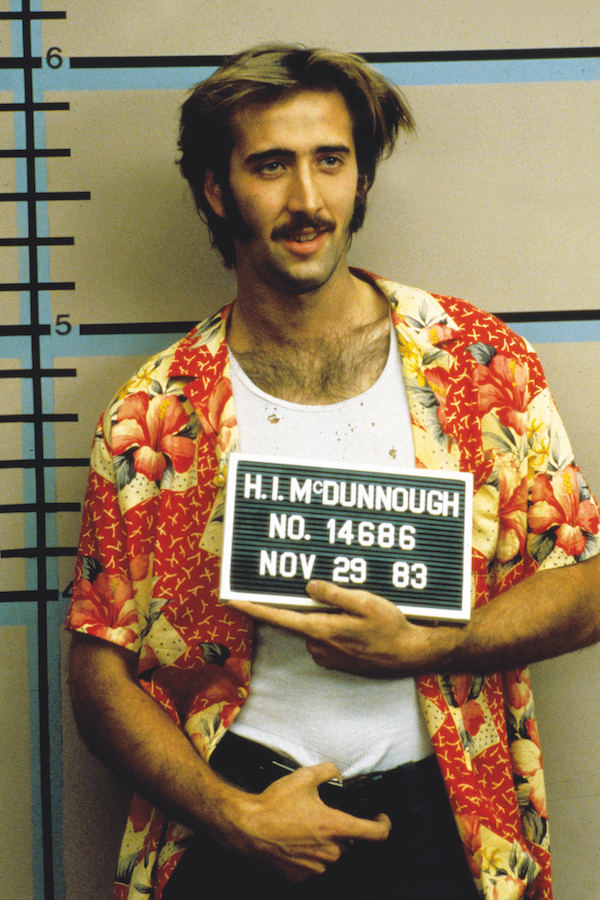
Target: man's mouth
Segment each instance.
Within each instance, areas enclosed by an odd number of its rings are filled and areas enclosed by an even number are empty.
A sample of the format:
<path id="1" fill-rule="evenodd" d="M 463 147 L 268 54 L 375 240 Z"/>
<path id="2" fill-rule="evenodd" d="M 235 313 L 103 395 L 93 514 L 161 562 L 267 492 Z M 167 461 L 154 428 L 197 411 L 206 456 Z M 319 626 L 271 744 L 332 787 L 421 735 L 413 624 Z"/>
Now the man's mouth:
<path id="1" fill-rule="evenodd" d="M 334 230 L 334 224 L 324 223 L 305 223 L 283 226 L 275 230 L 273 237 L 276 239 L 302 244 L 313 242 L 324 235 Z"/>
<path id="2" fill-rule="evenodd" d="M 294 235 L 289 238 L 292 240 L 302 243 L 311 241 L 316 239 L 324 231 L 313 231 L 309 232 L 306 232 L 299 234 Z"/>

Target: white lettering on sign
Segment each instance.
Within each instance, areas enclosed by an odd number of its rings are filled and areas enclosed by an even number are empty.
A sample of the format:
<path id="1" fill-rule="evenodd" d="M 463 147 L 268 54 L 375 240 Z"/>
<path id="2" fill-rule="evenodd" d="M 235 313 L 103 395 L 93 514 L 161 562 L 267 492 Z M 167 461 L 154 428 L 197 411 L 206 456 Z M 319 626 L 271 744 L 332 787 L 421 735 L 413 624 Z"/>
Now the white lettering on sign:
<path id="1" fill-rule="evenodd" d="M 345 583 L 362 584 L 366 581 L 367 575 L 367 563 L 365 559 L 360 557 L 346 558 L 348 557 L 337 556 L 333 561 L 333 569 L 331 579 L 337 583 Z"/>
<path id="2" fill-rule="evenodd" d="M 254 476 L 250 473 L 246 473 L 244 479 L 244 498 L 249 499 L 254 493 L 254 499 L 261 500 L 259 499 L 264 499 L 262 493 L 262 477 L 259 473 Z"/>
<path id="3" fill-rule="evenodd" d="M 299 480 L 296 477 L 292 476 L 290 480 L 290 502 L 303 502 L 310 505 L 311 499 L 311 495 L 312 479 L 305 479 L 303 484 L 301 485 Z"/>
<path id="4" fill-rule="evenodd" d="M 460 493 L 456 491 L 364 483 L 358 482 L 337 481 L 332 479 L 314 480 L 310 478 L 302 479 L 292 476 L 290 480 L 289 501 L 311 504 L 313 500 L 319 498 L 323 506 L 338 506 L 350 509 L 362 509 L 419 515 L 425 513 L 436 516 L 460 518 Z M 255 498 L 259 499 L 260 486 L 253 486 Z"/>
<path id="5" fill-rule="evenodd" d="M 295 514 L 291 515 L 285 514 L 270 513 L 269 520 L 269 529 L 268 536 L 272 539 L 309 540 L 310 536 L 306 534 L 305 520 L 303 516 Z"/>
<path id="6" fill-rule="evenodd" d="M 331 517 L 326 524 L 328 535 L 328 543 L 333 544 L 342 541 L 349 546 L 356 542 L 363 547 L 377 546 L 383 549 L 387 549 L 397 546 L 406 551 L 412 551 L 416 545 L 416 527 L 407 523 L 399 525 L 386 521 L 378 523 L 366 520 L 355 522 L 351 519 L 339 520 Z"/>
<path id="7" fill-rule="evenodd" d="M 267 576 L 274 577 L 294 578 L 298 572 L 298 563 L 304 580 L 309 580 L 316 560 L 316 554 L 297 553 L 290 551 L 278 552 L 280 551 L 261 549 L 259 563 L 259 576 L 263 577 Z"/>
<path id="8" fill-rule="evenodd" d="M 298 608 L 312 605 L 305 592 L 305 584 L 315 577 L 348 588 L 366 589 L 394 601 L 406 612 L 413 610 L 418 617 L 469 619 L 469 564 L 471 547 L 472 477 L 464 473 L 420 472 L 416 470 L 326 464 L 319 460 L 283 459 L 235 452 L 228 466 L 225 505 L 221 590 L 224 600 L 240 598 Z"/>
<path id="9" fill-rule="evenodd" d="M 418 590 L 424 590 L 427 586 L 427 566 L 420 562 L 410 564 L 402 560 L 394 563 L 392 575 L 392 582 L 394 586 L 399 589 L 404 589 L 408 587 Z"/>

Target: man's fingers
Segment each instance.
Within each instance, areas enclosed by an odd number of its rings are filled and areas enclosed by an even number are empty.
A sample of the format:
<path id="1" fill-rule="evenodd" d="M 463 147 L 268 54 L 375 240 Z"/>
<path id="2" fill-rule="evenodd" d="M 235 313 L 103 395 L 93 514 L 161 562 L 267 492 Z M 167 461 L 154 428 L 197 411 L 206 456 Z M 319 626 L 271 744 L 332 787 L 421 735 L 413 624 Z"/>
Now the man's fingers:
<path id="1" fill-rule="evenodd" d="M 304 613 L 263 604 L 247 601 L 233 600 L 227 602 L 227 605 L 261 622 L 292 631 L 300 633 L 304 633 L 305 617 Z"/>
<path id="2" fill-rule="evenodd" d="M 346 839 L 351 840 L 382 841 L 387 839 L 391 830 L 391 821 L 387 815 L 380 813 L 373 820 L 358 818 L 353 816 L 349 816 Z"/>
<path id="3" fill-rule="evenodd" d="M 302 767 L 296 770 L 297 775 L 306 779 L 308 784 L 311 784 L 316 788 L 323 783 L 331 780 L 340 778 L 340 774 L 338 769 L 334 763 L 329 762 L 325 762 L 314 765 Z"/>
<path id="4" fill-rule="evenodd" d="M 336 840 L 350 841 L 357 840 L 381 841 L 388 838 L 391 828 L 391 822 L 388 816 L 383 813 L 379 814 L 373 819 L 364 819 L 341 811 L 331 807 L 332 812 L 338 817 L 338 822 Z M 339 771 L 333 763 L 323 763 L 297 770 L 297 775 L 305 777 L 314 784 L 315 788 L 321 784 L 334 778 L 340 778 Z M 341 786 L 338 790 L 344 790 Z"/>
<path id="5" fill-rule="evenodd" d="M 361 613 L 366 605 L 373 599 L 374 595 L 362 590 L 344 588 L 330 582 L 315 580 L 311 580 L 305 588 L 310 598 L 319 603 L 334 607 L 344 612 L 356 615 Z"/>

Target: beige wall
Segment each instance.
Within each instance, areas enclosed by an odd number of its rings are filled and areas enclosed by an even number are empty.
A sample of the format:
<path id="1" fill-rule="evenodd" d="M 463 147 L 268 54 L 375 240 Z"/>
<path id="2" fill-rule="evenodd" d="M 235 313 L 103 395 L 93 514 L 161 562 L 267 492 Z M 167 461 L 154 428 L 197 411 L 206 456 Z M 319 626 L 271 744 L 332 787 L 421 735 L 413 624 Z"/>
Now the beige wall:
<path id="1" fill-rule="evenodd" d="M 404 89 L 419 123 L 416 136 L 401 141 L 395 158 L 385 163 L 373 192 L 366 227 L 353 243 L 352 261 L 404 282 L 465 297 L 491 311 L 595 309 L 600 262 L 595 245 L 600 223 L 598 163 L 600 80 L 512 83 L 508 63 L 493 84 L 418 84 Z M 185 91 L 165 88 L 151 76 L 138 89 L 85 87 L 85 76 L 65 68 L 45 75 L 49 99 L 70 101 L 70 112 L 45 116 L 46 145 L 71 148 L 71 158 L 51 160 L 47 164 L 49 190 L 91 190 L 91 202 L 56 203 L 50 207 L 50 232 L 75 235 L 75 246 L 51 250 L 52 278 L 77 282 L 77 291 L 52 295 L 52 317 L 68 314 L 72 323 L 196 320 L 232 296 L 233 281 L 210 250 L 175 164 L 177 110 Z M 43 47 L 60 46 L 66 56 L 223 53 L 275 37 L 362 51 L 383 51 L 578 46 L 600 45 L 600 10 L 585 0 L 565 4 L 562 0 L 454 2 L 447 0 L 386 0 L 354 6 L 344 0 L 235 3 L 198 0 L 84 3 L 67 0 L 67 20 L 43 22 Z M 600 895 L 598 860 L 600 824 L 600 776 L 595 759 L 598 744 L 599 648 L 535 666 L 534 675 L 549 788 L 557 900 L 587 900 Z M 40 864 L 28 813 L 35 800 L 35 727 L 18 711 L 35 707 L 28 680 L 36 665 L 26 641 L 33 625 L 19 622 L 19 609 L 0 619 L 0 651 L 10 674 L 1 705 L 10 727 L 10 753 L 0 744 L 0 832 L 15 838 L 0 860 L 0 897 L 6 900 L 34 899 L 34 869 Z M 65 900 L 101 900 L 108 897 L 128 792 L 80 744 L 66 702 L 62 713 Z M 55 380 L 55 408 L 79 413 L 79 422 L 55 427 L 56 456 L 87 456 L 97 415 L 115 388 L 150 351 L 119 337 L 117 345 L 70 336 L 54 343 L 54 364 L 78 369 L 77 380 Z M 599 420 L 595 387 L 600 375 L 600 341 L 595 333 L 585 342 L 566 343 L 556 328 L 537 346 L 582 465 L 596 492 L 600 494 Z M 57 496 L 66 501 L 80 500 L 86 480 L 83 468 L 56 472 Z M 24 562 L 1 559 L 0 589 L 25 590 Z M 79 514 L 61 512 L 56 518 L 58 546 L 73 546 L 77 541 Z M 24 526 L 19 518 L 3 522 L 2 546 L 22 545 Z M 3 497 L 17 503 L 27 488 L 15 472 L 0 482 Z M 9 457 L 18 455 L 22 439 L 19 427 L 0 433 Z M 59 560 L 58 585 L 62 590 L 72 578 L 72 559 Z M 3 281 L 15 281 L 16 255 L 2 257 Z M 7 297 L 7 321 L 18 321 L 17 297 Z M 15 233 L 8 204 L 0 204 L 7 233 Z M 10 408 L 22 403 L 18 384 L 11 382 Z M 13 172 L 7 165 L 3 189 L 12 190 Z M 67 646 L 55 627 L 51 640 Z M 15 792 L 24 799 L 16 815 Z"/>

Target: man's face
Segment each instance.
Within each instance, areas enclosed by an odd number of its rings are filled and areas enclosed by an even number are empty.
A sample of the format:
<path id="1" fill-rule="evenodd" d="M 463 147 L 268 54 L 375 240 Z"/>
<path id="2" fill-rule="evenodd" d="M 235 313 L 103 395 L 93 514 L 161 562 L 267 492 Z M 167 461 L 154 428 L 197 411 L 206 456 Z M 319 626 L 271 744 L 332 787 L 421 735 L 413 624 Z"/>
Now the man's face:
<path id="1" fill-rule="evenodd" d="M 305 90 L 270 104 L 251 104 L 233 113 L 231 128 L 234 142 L 230 163 L 229 183 L 230 197 L 228 205 L 218 187 L 207 195 L 218 215 L 226 215 L 231 201 L 236 207 L 229 215 L 241 220 L 243 235 L 236 240 L 236 267 L 239 280 L 250 279 L 276 289 L 297 294 L 313 291 L 324 285 L 345 262 L 350 226 L 357 196 L 358 174 L 351 118 L 343 96 L 337 91 Z"/>

